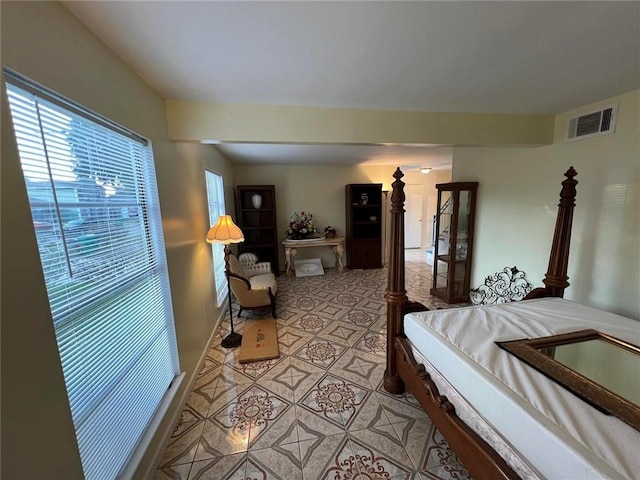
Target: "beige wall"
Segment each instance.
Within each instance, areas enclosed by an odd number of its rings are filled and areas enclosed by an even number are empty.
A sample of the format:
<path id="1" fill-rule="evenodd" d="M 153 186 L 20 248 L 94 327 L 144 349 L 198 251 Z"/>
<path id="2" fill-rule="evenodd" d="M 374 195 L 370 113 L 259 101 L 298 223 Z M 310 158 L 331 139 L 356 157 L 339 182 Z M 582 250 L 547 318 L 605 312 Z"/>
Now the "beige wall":
<path id="1" fill-rule="evenodd" d="M 219 320 L 221 313 L 215 304 L 215 289 L 212 270 L 212 247 L 204 240 L 210 226 L 208 212 L 205 176 L 205 168 L 222 175 L 225 183 L 225 204 L 233 209 L 233 165 L 212 146 L 180 143 L 175 145 L 176 156 L 161 167 L 156 159 L 158 183 L 161 197 L 167 200 L 161 205 L 173 304 L 182 371 L 194 372 L 199 365 L 204 346 L 203 341 L 208 339 Z"/>
<path id="2" fill-rule="evenodd" d="M 391 166 L 333 166 L 277 165 L 266 166 L 256 165 L 235 165 L 235 183 L 244 185 L 263 184 L 275 185 L 276 192 L 278 237 L 284 239 L 290 216 L 295 212 L 305 211 L 313 214 L 317 228 L 322 229 L 329 225 L 337 229 L 339 235 L 345 236 L 345 185 L 351 183 L 383 183 L 383 189 L 389 189 L 395 167 Z M 296 259 L 313 258 L 321 258 L 324 267 L 334 267 L 335 260 L 329 248 L 305 248 L 299 249 Z M 284 254 L 281 248 L 279 255 L 281 269 L 284 269 Z M 347 264 L 349 259 L 345 257 Z"/>
<path id="3" fill-rule="evenodd" d="M 573 164 L 578 173 L 577 204 L 574 215 L 573 233 L 568 275 L 572 284 L 566 292 L 566 298 L 638 319 L 640 315 L 640 267 L 640 142 L 639 138 L 640 98 L 638 90 L 579 109 L 580 114 L 592 107 L 619 102 L 616 133 L 567 143 L 563 141 L 567 117 L 575 115 L 575 111 L 556 116 L 556 139 L 553 145 L 535 148 L 454 148 L 454 181 L 479 181 L 477 223 L 472 286 L 478 286 L 486 276 L 513 265 L 526 272 L 530 281 L 539 287 L 546 271 L 563 173 Z"/>
<path id="4" fill-rule="evenodd" d="M 490 145 L 540 145 L 552 143 L 553 135 L 553 115 L 484 114 L 377 110 L 296 106 L 224 104 L 167 100 L 167 114 L 171 139 L 178 141 L 261 142 L 288 143 L 373 143 L 439 144 Z"/>
<path id="5" fill-rule="evenodd" d="M 165 237 L 181 370 L 186 372 L 186 378 L 142 461 L 138 476 L 150 465 L 172 427 L 181 399 L 194 375 L 219 314 L 213 302 L 211 251 L 204 238 L 208 224 L 203 168 L 208 167 L 223 174 L 227 183 L 227 203 L 232 206 L 233 171 L 230 163 L 211 146 L 173 144 L 169 141 L 163 100 L 87 30 L 62 4 L 55 2 L 1 2 L 2 64 L 21 73 L 150 139 L 153 143 Z M 2 84 L 2 245 L 2 344 L 2 478 L 21 479 L 82 478 L 82 474 L 52 324 L 27 197 Z"/>

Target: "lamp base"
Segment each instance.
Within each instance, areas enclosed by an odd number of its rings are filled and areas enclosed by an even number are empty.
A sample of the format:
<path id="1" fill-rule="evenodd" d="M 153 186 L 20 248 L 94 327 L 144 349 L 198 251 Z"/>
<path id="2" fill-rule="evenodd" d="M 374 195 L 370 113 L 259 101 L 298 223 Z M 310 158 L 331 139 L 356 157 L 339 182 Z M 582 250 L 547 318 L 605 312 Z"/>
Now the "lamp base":
<path id="1" fill-rule="evenodd" d="M 240 345 L 242 340 L 242 335 L 235 332 L 233 332 L 223 339 L 221 343 L 221 346 L 225 348 L 232 348 L 236 347 Z"/>

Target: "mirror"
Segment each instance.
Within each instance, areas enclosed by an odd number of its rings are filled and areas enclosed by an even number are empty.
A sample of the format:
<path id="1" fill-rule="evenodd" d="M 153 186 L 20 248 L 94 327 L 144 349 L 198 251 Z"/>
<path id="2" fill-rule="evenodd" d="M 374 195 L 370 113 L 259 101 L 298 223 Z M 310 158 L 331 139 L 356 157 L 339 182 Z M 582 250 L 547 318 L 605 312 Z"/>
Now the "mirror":
<path id="1" fill-rule="evenodd" d="M 495 342 L 499 347 L 514 355 L 604 413 L 614 415 L 640 431 L 640 347 L 594 330 L 584 330 L 554 336 L 503 342 Z"/>

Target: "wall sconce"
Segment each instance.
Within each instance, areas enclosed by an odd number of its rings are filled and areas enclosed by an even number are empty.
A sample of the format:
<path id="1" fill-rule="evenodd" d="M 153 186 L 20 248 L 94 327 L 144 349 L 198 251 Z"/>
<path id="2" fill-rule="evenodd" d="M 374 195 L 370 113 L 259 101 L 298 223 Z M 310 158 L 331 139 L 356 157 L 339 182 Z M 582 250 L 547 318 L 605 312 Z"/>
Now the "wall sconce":
<path id="1" fill-rule="evenodd" d="M 421 168 L 420 171 L 422 174 L 426 174 L 431 173 L 429 172 L 433 169 L 432 168 L 428 168 L 424 167 L 426 168 Z"/>

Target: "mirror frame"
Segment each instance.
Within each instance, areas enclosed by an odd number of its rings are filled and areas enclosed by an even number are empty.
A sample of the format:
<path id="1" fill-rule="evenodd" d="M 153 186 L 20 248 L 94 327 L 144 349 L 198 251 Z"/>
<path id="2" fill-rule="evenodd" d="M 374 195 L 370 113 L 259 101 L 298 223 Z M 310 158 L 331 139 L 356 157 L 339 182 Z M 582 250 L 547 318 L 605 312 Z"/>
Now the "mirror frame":
<path id="1" fill-rule="evenodd" d="M 640 431 L 640 406 L 567 367 L 541 351 L 561 345 L 597 339 L 605 341 L 630 352 L 640 358 L 640 347 L 592 329 L 545 337 L 501 342 L 494 342 L 500 347 L 526 363 L 604 413 L 613 415 Z"/>

